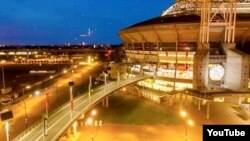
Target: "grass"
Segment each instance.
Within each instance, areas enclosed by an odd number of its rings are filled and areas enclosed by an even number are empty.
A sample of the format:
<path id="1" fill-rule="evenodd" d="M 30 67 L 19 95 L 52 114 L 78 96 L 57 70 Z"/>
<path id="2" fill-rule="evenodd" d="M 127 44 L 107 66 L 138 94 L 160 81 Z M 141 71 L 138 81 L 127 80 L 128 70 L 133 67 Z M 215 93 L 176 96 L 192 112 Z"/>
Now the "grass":
<path id="1" fill-rule="evenodd" d="M 124 124 L 137 125 L 153 125 L 162 124 L 166 125 L 171 124 L 177 124 L 181 123 L 181 119 L 170 112 L 169 112 L 163 107 L 164 108 L 160 108 L 158 107 L 163 105 L 153 104 L 152 103 L 154 102 L 148 101 L 150 100 L 136 98 L 136 97 L 123 94 L 116 94 L 109 97 L 109 101 L 110 107 L 108 108 L 103 108 L 101 104 L 97 105 L 96 109 L 98 109 L 98 114 L 96 118 L 102 120 L 106 123 Z"/>

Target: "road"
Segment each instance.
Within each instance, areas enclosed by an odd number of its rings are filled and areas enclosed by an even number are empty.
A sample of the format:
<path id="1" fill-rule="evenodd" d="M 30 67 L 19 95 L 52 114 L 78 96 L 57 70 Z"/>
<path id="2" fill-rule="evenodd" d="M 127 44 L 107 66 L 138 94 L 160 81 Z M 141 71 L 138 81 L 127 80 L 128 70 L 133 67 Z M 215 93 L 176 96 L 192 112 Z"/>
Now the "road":
<path id="1" fill-rule="evenodd" d="M 45 91 L 41 89 L 41 94 L 38 96 L 34 96 L 34 92 L 28 94 L 32 97 L 30 97 L 21 102 L 17 104 L 6 106 L 5 108 L 13 111 L 14 118 L 9 121 L 10 125 L 10 139 L 12 139 L 26 129 L 25 118 L 25 101 L 26 103 L 26 107 L 28 119 L 28 128 L 32 128 L 33 124 L 42 119 L 42 115 L 45 111 L 45 97 L 44 95 Z M 69 99 L 69 91 L 68 82 L 74 80 L 75 84 L 75 87 L 79 87 L 83 84 L 88 82 L 88 77 L 85 76 L 87 76 L 96 74 L 101 70 L 102 64 L 98 63 L 94 63 L 94 64 L 88 66 L 78 67 L 73 74 L 69 73 L 55 80 L 57 82 L 47 87 L 47 91 L 49 94 L 49 112 L 68 101 Z M 0 140 L 5 140 L 6 138 L 4 127 L 5 122 L 0 121 Z"/>
<path id="2" fill-rule="evenodd" d="M 93 105 L 109 94 L 127 85 L 146 78 L 147 78 L 151 77 L 149 76 L 143 75 L 145 76 L 139 76 L 132 78 L 124 80 L 122 80 L 119 82 L 113 82 L 106 85 L 106 87 L 103 86 L 98 88 L 94 89 L 91 94 L 91 98 L 89 99 L 88 95 L 84 95 L 73 101 L 75 106 L 73 112 L 71 112 L 69 103 L 66 105 L 57 110 L 57 112 L 50 116 L 48 120 L 48 135 L 44 137 L 44 127 L 43 122 L 40 122 L 40 124 L 31 130 L 31 131 L 24 135 L 23 134 L 14 140 L 31 141 L 43 141 L 41 140 L 52 141 L 57 140 L 66 130 L 80 115 L 88 110 Z"/>

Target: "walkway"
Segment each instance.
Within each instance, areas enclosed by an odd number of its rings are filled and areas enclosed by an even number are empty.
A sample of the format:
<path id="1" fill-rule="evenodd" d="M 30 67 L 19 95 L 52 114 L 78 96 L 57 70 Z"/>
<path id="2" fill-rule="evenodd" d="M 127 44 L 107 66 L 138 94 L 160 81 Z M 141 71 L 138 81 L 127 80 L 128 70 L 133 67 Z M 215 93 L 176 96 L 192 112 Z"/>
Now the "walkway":
<path id="1" fill-rule="evenodd" d="M 88 110 L 94 105 L 111 93 L 125 86 L 138 81 L 152 77 L 153 76 L 141 75 L 143 76 L 138 76 L 130 79 L 122 80 L 119 82 L 114 82 L 109 84 L 105 87 L 103 86 L 98 88 L 93 91 L 91 95 L 92 95 L 90 99 L 89 99 L 87 94 L 84 95 L 75 100 L 74 101 L 74 110 L 71 114 L 70 108 L 70 104 L 69 103 L 63 107 L 59 109 L 53 114 L 48 118 L 48 135 L 44 137 L 44 123 L 40 121 L 37 126 L 26 133 L 22 133 L 17 137 L 13 140 L 28 141 L 54 141 L 58 139 L 67 129 L 80 115 Z"/>

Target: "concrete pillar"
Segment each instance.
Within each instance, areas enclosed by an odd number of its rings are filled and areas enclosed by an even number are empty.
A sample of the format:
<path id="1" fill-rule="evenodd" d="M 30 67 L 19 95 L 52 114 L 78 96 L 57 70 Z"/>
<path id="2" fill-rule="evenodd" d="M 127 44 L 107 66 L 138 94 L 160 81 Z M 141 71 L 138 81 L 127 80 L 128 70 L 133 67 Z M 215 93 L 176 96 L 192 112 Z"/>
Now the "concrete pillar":
<path id="1" fill-rule="evenodd" d="M 197 99 L 198 105 L 198 110 L 200 110 L 201 106 L 201 99 Z"/>
<path id="2" fill-rule="evenodd" d="M 71 134 L 71 129 L 69 127 L 66 132 L 66 137 L 69 138 Z"/>
<path id="3" fill-rule="evenodd" d="M 198 106 L 199 102 L 199 100 L 194 98 L 195 102 L 195 105 Z"/>
<path id="4" fill-rule="evenodd" d="M 191 103 L 195 105 L 196 105 L 196 99 L 193 97 L 191 97 Z"/>
<path id="5" fill-rule="evenodd" d="M 240 97 L 239 100 L 239 105 L 243 104 L 242 103 L 242 97 Z"/>
<path id="6" fill-rule="evenodd" d="M 159 104 L 161 103 L 161 99 L 159 97 L 157 101 L 158 101 L 158 105 Z"/>
<path id="7" fill-rule="evenodd" d="M 83 121 L 82 120 L 78 120 L 78 125 L 79 127 L 83 127 Z"/>
<path id="8" fill-rule="evenodd" d="M 183 103 L 182 100 L 182 93 L 180 93 L 180 110 L 182 110 Z"/>
<path id="9" fill-rule="evenodd" d="M 118 69 L 117 72 L 117 82 L 120 82 L 120 73 Z"/>
<path id="10" fill-rule="evenodd" d="M 187 106 L 187 97 L 188 97 L 186 93 L 185 98 L 185 106 Z"/>
<path id="11" fill-rule="evenodd" d="M 195 104 L 194 98 L 191 96 L 191 103 L 194 104 Z"/>
<path id="12" fill-rule="evenodd" d="M 170 106 L 172 106 L 173 102 L 172 100 L 172 96 L 171 94 L 169 101 Z"/>
<path id="13" fill-rule="evenodd" d="M 173 103 L 176 103 L 177 95 L 176 97 L 176 93 L 174 96 L 174 100 Z"/>
<path id="14" fill-rule="evenodd" d="M 208 100 L 207 105 L 207 113 L 206 118 L 209 119 L 210 117 L 210 102 Z"/>
<path id="15" fill-rule="evenodd" d="M 102 106 L 105 107 L 105 97 L 102 101 Z"/>
<path id="16" fill-rule="evenodd" d="M 106 103 L 105 101 L 105 107 L 109 107 L 109 98 L 108 95 L 105 99 Z"/>

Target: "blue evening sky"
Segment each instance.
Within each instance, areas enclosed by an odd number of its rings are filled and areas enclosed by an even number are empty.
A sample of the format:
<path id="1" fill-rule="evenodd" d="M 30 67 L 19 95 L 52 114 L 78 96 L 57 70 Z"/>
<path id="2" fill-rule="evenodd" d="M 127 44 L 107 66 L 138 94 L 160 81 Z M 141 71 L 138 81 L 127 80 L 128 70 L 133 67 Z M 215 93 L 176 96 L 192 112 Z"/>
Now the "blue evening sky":
<path id="1" fill-rule="evenodd" d="M 139 22 L 158 16 L 172 4 L 175 0 L 0 0 L 0 44 L 12 44 L 33 45 L 38 44 L 42 45 L 57 44 L 62 44 L 66 43 L 77 44 L 84 42 L 88 44 L 117 44 L 122 43 L 117 33 L 122 29 Z"/>

